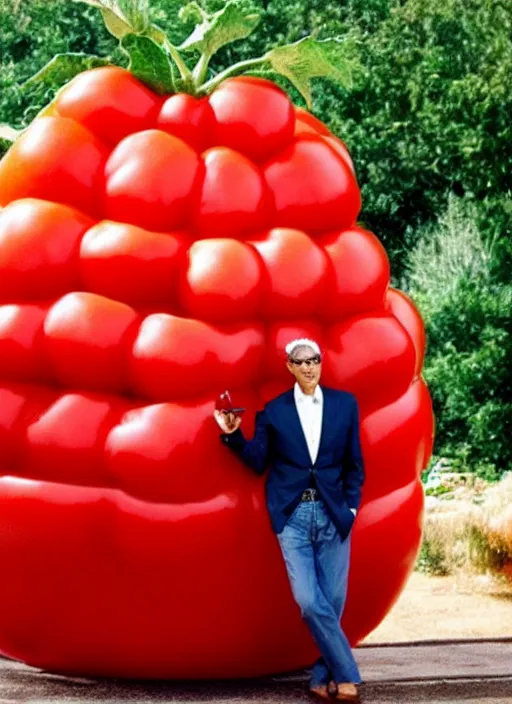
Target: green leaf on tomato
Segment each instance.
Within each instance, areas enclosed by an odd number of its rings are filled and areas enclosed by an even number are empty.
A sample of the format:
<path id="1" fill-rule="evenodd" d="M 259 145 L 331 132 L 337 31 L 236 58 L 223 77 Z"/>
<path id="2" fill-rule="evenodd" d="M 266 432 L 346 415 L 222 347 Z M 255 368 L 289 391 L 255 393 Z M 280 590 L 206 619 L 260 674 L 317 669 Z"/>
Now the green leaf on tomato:
<path id="1" fill-rule="evenodd" d="M 192 20 L 198 24 L 191 35 L 179 48 L 188 51 L 196 50 L 209 57 L 213 56 L 218 50 L 227 44 L 250 35 L 260 21 L 260 15 L 254 12 L 254 6 L 245 0 L 230 0 L 220 11 L 213 13 L 208 13 L 199 6 L 196 2 L 192 2 L 182 8 L 179 15 L 181 20 L 185 22 Z"/>
<path id="2" fill-rule="evenodd" d="M 310 35 L 293 44 L 274 48 L 263 57 L 269 62 L 273 70 L 287 78 L 299 91 L 305 99 L 310 109 L 312 104 L 311 87 L 311 79 L 317 77 L 331 78 L 341 84 L 344 88 L 349 89 L 352 84 L 352 77 L 353 61 L 350 57 L 351 43 L 340 39 L 318 40 Z"/>
<path id="3" fill-rule="evenodd" d="M 58 89 L 67 83 L 73 78 L 84 71 L 101 66 L 109 65 L 110 61 L 106 58 L 82 53 L 65 53 L 58 54 L 35 74 L 25 81 L 21 86 L 23 89 L 36 86 L 45 88 Z"/>
<path id="4" fill-rule="evenodd" d="M 130 58 L 129 70 L 132 74 L 158 94 L 162 95 L 175 92 L 175 84 L 172 65 L 165 50 L 149 37 L 133 34 L 127 34 L 121 41 L 121 45 Z"/>
<path id="5" fill-rule="evenodd" d="M 97 8 L 101 11 L 106 27 L 111 34 L 120 40 L 125 36 L 131 33 L 140 33 L 146 31 L 149 25 L 148 12 L 148 0 L 75 0 L 92 6 Z"/>

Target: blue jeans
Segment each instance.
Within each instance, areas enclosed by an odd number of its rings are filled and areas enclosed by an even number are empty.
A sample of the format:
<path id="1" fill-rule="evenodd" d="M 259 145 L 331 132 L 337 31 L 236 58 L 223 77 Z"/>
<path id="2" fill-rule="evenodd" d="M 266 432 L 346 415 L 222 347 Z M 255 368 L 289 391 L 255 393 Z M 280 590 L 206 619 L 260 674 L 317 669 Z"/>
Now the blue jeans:
<path id="1" fill-rule="evenodd" d="M 348 641 L 340 626 L 340 621 L 346 597 L 350 550 L 350 535 L 343 542 L 321 500 L 316 501 L 300 502 L 288 520 L 282 532 L 277 536 L 284 558 L 293 595 L 301 610 L 301 614 L 309 629 L 321 653 L 321 657 L 314 663 L 311 674 L 311 687 L 331 681 L 361 683 L 360 674 Z"/>

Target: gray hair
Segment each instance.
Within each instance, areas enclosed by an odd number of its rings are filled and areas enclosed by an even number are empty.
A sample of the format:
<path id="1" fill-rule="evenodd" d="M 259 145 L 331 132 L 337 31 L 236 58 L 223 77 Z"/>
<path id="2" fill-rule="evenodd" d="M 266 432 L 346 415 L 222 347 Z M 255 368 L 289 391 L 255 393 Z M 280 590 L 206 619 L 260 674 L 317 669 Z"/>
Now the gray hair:
<path id="1" fill-rule="evenodd" d="M 293 352 L 300 347 L 310 347 L 317 355 L 321 356 L 320 346 L 314 341 L 310 339 L 306 338 L 297 338 L 288 343 L 285 348 L 286 353 L 288 357 L 292 356 Z"/>

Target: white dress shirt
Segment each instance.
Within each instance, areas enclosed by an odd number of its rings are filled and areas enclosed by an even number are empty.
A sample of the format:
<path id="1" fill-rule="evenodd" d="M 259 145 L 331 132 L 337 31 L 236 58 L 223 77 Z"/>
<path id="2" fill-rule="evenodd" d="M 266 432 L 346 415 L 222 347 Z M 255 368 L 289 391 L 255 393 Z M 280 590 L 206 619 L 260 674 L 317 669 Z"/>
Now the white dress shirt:
<path id="1" fill-rule="evenodd" d="M 323 411 L 323 394 L 320 386 L 317 385 L 313 395 L 308 395 L 303 392 L 299 384 L 296 382 L 294 388 L 294 396 L 297 409 L 302 428 L 305 436 L 312 464 L 316 461 L 319 447 L 322 423 Z"/>
<path id="2" fill-rule="evenodd" d="M 306 440 L 311 460 L 313 465 L 317 458 L 319 448 L 323 415 L 323 394 L 320 385 L 317 384 L 312 395 L 305 394 L 297 381 L 294 386 L 294 398 L 300 421 Z M 350 508 L 351 511 L 356 515 L 356 509 Z"/>

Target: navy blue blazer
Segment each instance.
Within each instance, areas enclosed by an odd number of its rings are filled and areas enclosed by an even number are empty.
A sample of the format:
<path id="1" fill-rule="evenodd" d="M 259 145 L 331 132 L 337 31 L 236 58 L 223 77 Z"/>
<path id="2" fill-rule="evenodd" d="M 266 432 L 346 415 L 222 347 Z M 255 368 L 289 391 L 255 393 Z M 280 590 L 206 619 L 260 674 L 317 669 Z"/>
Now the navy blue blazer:
<path id="1" fill-rule="evenodd" d="M 364 476 L 364 469 L 360 441 L 358 404 L 355 396 L 351 393 L 337 390 L 321 385 L 323 396 L 323 413 L 321 434 L 317 460 L 312 463 L 296 406 L 293 388 L 265 404 L 264 409 L 256 414 L 254 438 L 248 441 L 240 429 L 230 434 L 221 433 L 221 440 L 240 457 L 243 462 L 258 474 L 263 474 L 268 466 L 269 471 L 266 483 L 266 500 L 274 533 L 280 533 L 300 500 L 301 494 L 310 485 L 310 472 L 314 476 L 319 493 L 342 539 L 347 537 L 352 527 L 354 515 L 350 509 L 359 507 Z"/>

